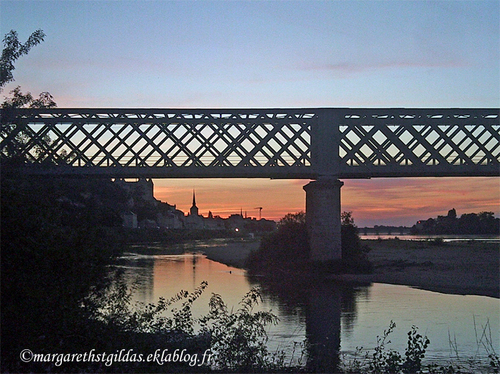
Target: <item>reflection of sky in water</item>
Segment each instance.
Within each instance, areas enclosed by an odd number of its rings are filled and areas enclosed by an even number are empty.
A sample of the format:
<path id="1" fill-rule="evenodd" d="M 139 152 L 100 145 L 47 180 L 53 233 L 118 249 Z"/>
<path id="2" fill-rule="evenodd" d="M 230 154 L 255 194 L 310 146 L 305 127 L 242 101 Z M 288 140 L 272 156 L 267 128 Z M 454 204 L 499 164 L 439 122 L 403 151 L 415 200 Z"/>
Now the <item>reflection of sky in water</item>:
<path id="1" fill-rule="evenodd" d="M 234 268 L 212 261 L 207 260 L 203 255 L 194 253 L 178 255 L 133 256 L 130 262 L 137 265 L 139 272 L 131 271 L 127 274 L 135 273 L 138 288 L 134 294 L 134 299 L 143 302 L 156 302 L 159 297 L 170 298 L 182 290 L 191 292 L 204 281 L 208 281 L 208 286 L 203 294 L 193 305 L 193 312 L 196 317 L 206 313 L 207 306 L 212 293 L 220 294 L 228 306 L 236 307 L 243 296 L 250 288 L 243 270 Z"/>
<path id="2" fill-rule="evenodd" d="M 368 287 L 346 288 L 342 290 L 342 301 L 338 306 L 341 311 L 342 326 L 341 337 L 341 351 L 347 353 L 355 352 L 356 347 L 374 348 L 377 336 L 381 336 L 392 320 L 398 325 L 390 337 L 391 343 L 388 347 L 404 352 L 408 332 L 414 324 L 422 335 L 427 335 L 431 342 L 426 357 L 448 359 L 450 355 L 449 335 L 457 344 L 461 358 L 468 358 L 475 355 L 477 350 L 476 331 L 480 340 L 483 331 L 482 327 L 489 321 L 494 348 L 499 347 L 499 327 L 500 305 L 498 299 L 476 296 L 449 295 L 415 289 L 409 287 L 380 284 L 374 284 Z M 207 259 L 201 254 L 188 253 L 176 255 L 127 255 L 124 265 L 128 282 L 135 283 L 134 300 L 145 302 L 157 302 L 159 297 L 170 298 L 181 290 L 192 291 L 203 281 L 208 281 L 208 287 L 200 298 L 193 304 L 193 313 L 195 317 L 206 314 L 211 293 L 220 294 L 230 309 L 237 309 L 239 301 L 254 286 L 255 280 L 250 283 L 244 270 L 230 267 Z M 284 300 L 275 294 L 265 292 L 263 302 L 256 309 L 270 310 L 280 318 L 280 325 L 269 328 L 271 352 L 277 349 L 290 349 L 294 342 L 303 343 L 306 332 L 306 307 L 308 291 L 298 298 L 300 302 Z M 330 318 L 337 314 L 330 310 L 315 310 L 316 316 Z M 328 293 L 328 287 L 320 291 Z"/>
<path id="3" fill-rule="evenodd" d="M 478 346 L 476 342 L 476 329 L 480 340 L 484 325 L 489 321 L 494 348 L 498 350 L 499 344 L 499 331 L 500 303 L 498 299 L 488 297 L 474 296 L 451 295 L 415 289 L 410 287 L 381 284 L 373 284 L 365 296 L 360 295 L 356 301 L 356 311 L 355 321 L 352 328 L 347 329 L 343 325 L 342 338 L 342 351 L 354 351 L 357 345 L 372 349 L 376 344 L 376 337 L 383 335 L 383 330 L 388 328 L 391 320 L 398 326 L 390 336 L 393 343 L 389 346 L 402 352 L 406 346 L 407 334 L 413 325 L 417 326 L 420 334 L 428 336 L 431 342 L 426 358 L 449 357 L 450 352 L 449 335 L 452 340 L 456 340 L 461 358 L 468 358 L 476 353 Z"/>

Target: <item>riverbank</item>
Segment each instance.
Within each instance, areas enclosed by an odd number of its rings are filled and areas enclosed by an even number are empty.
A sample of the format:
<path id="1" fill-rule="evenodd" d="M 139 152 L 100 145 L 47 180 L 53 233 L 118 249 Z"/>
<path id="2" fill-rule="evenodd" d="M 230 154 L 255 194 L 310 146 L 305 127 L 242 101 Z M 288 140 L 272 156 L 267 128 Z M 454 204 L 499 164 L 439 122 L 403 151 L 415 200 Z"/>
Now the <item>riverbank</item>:
<path id="1" fill-rule="evenodd" d="M 347 281 L 394 284 L 411 286 L 432 291 L 455 294 L 488 296 L 500 298 L 500 279 L 499 275 L 500 263 L 499 244 L 476 241 L 462 242 L 409 241 L 399 240 L 365 241 L 372 250 L 368 253 L 368 257 L 374 266 L 374 273 L 365 275 L 342 275 L 335 278 Z"/>
<path id="2" fill-rule="evenodd" d="M 257 250 L 260 244 L 260 239 L 236 239 L 225 242 L 222 246 L 212 246 L 203 248 L 202 252 L 211 260 L 235 267 L 240 268 L 244 268 L 245 266 L 246 260 L 251 252 Z"/>
<path id="3" fill-rule="evenodd" d="M 372 249 L 367 256 L 374 266 L 374 272 L 370 274 L 347 274 L 331 276 L 331 278 L 350 282 L 367 283 L 384 283 L 410 286 L 432 291 L 455 294 L 488 296 L 500 298 L 500 249 L 498 243 L 490 243 L 477 241 L 444 243 L 431 241 L 413 241 L 392 239 L 394 240 L 363 240 Z M 243 268 L 246 260 L 250 252 L 257 249 L 260 241 L 246 241 L 232 241 L 223 245 L 202 249 L 208 258 L 231 266 Z"/>

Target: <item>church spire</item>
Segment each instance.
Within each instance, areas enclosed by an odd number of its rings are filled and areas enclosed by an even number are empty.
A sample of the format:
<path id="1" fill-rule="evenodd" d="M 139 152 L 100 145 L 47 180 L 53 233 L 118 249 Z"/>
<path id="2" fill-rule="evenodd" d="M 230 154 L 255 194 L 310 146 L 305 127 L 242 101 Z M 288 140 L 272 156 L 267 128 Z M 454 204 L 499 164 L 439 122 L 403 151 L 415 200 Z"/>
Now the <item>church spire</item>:
<path id="1" fill-rule="evenodd" d="M 192 207 L 190 209 L 190 215 L 197 216 L 199 215 L 199 213 L 198 209 L 196 205 L 195 191 L 193 188 L 193 198 Z"/>

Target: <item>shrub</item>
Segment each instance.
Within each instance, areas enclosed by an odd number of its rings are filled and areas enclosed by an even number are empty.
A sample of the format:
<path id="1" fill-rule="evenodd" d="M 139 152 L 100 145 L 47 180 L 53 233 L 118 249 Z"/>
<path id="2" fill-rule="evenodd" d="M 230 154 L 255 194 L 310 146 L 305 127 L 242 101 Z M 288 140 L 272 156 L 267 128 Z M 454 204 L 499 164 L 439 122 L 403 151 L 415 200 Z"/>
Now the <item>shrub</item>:
<path id="1" fill-rule="evenodd" d="M 305 221 L 305 213 L 302 212 L 294 214 L 288 214 L 278 222 L 278 230 L 262 238 L 260 245 L 259 250 L 251 254 L 247 262 L 247 266 L 252 269 L 257 269 L 265 271 L 271 271 L 277 274 L 299 268 L 305 266 L 309 259 L 310 252 Z"/>
<path id="2" fill-rule="evenodd" d="M 418 334 L 418 328 L 414 326 L 408 333 L 408 339 L 404 357 L 397 351 L 386 348 L 390 343 L 389 336 L 397 326 L 392 320 L 388 329 L 384 331 L 382 337 L 377 337 L 377 344 L 372 353 L 367 353 L 363 356 L 363 351 L 360 347 L 356 352 L 355 358 L 351 361 L 343 361 L 342 368 L 344 373 L 357 373 L 361 372 L 366 373 L 380 374 L 384 373 L 403 374 L 408 374 L 421 373 L 424 368 L 421 361 L 424 359 L 426 350 L 431 341 L 425 336 Z"/>
<path id="3" fill-rule="evenodd" d="M 245 295 L 240 303 L 240 308 L 235 312 L 230 312 L 220 296 L 214 293 L 209 304 L 209 313 L 200 320 L 202 327 L 202 332 L 210 336 L 210 345 L 213 355 L 213 368 L 219 370 L 226 370 L 242 372 L 250 372 L 277 369 L 273 356 L 268 352 L 267 345 L 268 338 L 265 328 L 268 324 L 278 324 L 278 318 L 272 313 L 263 311 L 253 312 L 253 309 L 261 299 L 260 292 L 256 289 L 252 289 Z"/>
<path id="4" fill-rule="evenodd" d="M 311 264 L 308 236 L 304 212 L 294 213 L 289 213 L 280 220 L 277 231 L 263 238 L 258 251 L 252 252 L 247 262 L 247 267 L 253 271 L 264 272 L 278 276 L 292 272 L 307 270 Z M 367 258 L 369 248 L 361 243 L 357 228 L 354 224 L 351 212 L 343 212 L 342 217 L 341 237 L 342 247 L 342 260 L 334 261 L 324 264 L 315 264 L 315 266 L 329 272 L 348 272 L 363 273 L 372 271 L 372 267 Z"/>

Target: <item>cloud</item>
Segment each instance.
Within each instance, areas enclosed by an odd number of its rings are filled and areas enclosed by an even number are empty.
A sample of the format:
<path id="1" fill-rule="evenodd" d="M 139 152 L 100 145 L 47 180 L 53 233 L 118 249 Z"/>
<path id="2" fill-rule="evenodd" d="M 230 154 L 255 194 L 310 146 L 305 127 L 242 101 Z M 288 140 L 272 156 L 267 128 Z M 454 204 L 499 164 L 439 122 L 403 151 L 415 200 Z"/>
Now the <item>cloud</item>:
<path id="1" fill-rule="evenodd" d="M 446 214 L 449 209 L 455 208 L 459 214 L 484 211 L 493 211 L 497 216 L 500 212 L 499 206 L 500 198 L 500 183 L 498 178 L 467 178 L 409 178 L 393 179 L 347 180 L 342 190 L 342 199 L 343 209 L 352 211 L 356 220 L 370 225 L 383 223 L 388 224 L 402 224 L 410 225 L 419 219 L 424 219 Z"/>
<path id="2" fill-rule="evenodd" d="M 338 74 L 345 74 L 349 75 L 361 73 L 368 71 L 372 71 L 398 69 L 408 69 L 415 68 L 419 69 L 428 68 L 450 68 L 465 67 L 469 65 L 464 62 L 454 60 L 434 61 L 402 60 L 396 60 L 394 61 L 387 61 L 361 62 L 345 61 L 329 63 L 329 62 L 320 63 L 316 62 L 304 62 L 297 65 L 296 68 L 306 72 L 322 72 Z"/>

